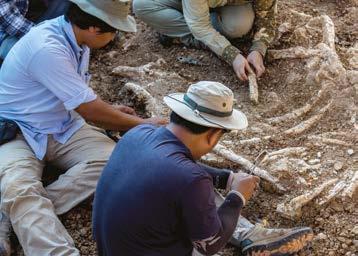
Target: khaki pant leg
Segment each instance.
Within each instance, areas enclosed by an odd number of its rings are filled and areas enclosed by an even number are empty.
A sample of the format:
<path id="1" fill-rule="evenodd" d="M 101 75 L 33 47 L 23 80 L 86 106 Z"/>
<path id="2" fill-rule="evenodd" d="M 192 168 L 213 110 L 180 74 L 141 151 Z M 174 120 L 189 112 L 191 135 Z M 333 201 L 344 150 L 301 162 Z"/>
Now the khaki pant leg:
<path id="1" fill-rule="evenodd" d="M 16 139 L 12 141 L 0 146 L 0 170 L 1 192 L 1 211 L 8 215 L 12 224 L 13 228 L 26 255 L 46 256 L 51 255 L 79 255 L 78 251 L 74 246 L 74 242 L 54 212 L 54 208 L 52 202 L 47 198 L 47 194 L 42 185 L 41 178 L 44 165 L 43 161 L 38 160 L 24 139 L 22 135 L 18 135 Z"/>
<path id="2" fill-rule="evenodd" d="M 55 206 L 56 214 L 63 214 L 93 194 L 95 191 L 98 180 L 114 148 L 115 144 L 112 140 L 95 128 L 86 123 L 82 128 L 73 135 L 67 143 L 61 144 L 49 137 L 49 160 L 54 165 L 62 170 L 68 170 L 58 178 L 58 180 L 47 186 L 46 189 L 49 197 Z"/>
<path id="3" fill-rule="evenodd" d="M 133 0 L 133 10 L 136 16 L 155 30 L 160 33 L 172 37 L 180 37 L 189 35 L 191 33 L 184 18 L 182 11 L 182 4 L 180 0 Z"/>

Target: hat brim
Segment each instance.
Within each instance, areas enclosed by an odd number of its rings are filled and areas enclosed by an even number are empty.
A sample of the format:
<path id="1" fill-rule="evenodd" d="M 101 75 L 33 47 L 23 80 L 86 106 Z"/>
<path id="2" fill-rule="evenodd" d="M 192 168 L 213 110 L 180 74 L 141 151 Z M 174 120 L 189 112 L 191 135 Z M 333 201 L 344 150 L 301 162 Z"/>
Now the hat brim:
<path id="1" fill-rule="evenodd" d="M 245 114 L 238 110 L 234 109 L 232 115 L 228 117 L 218 117 L 208 114 L 200 113 L 205 119 L 201 117 L 196 114 L 185 102 L 183 93 L 176 93 L 168 95 L 171 97 L 165 96 L 164 101 L 169 108 L 184 119 L 197 124 L 208 127 L 220 128 L 224 128 L 230 130 L 239 130 L 244 129 L 248 126 L 248 122 Z M 209 122 L 204 119 L 210 120 Z"/>
<path id="2" fill-rule="evenodd" d="M 76 0 L 69 0 L 79 6 L 79 8 L 85 12 L 90 14 L 96 17 L 105 22 L 109 25 L 116 29 L 127 32 L 131 32 L 135 33 L 137 31 L 135 18 L 129 15 L 128 14 L 126 18 L 121 18 L 117 16 L 113 15 L 111 15 L 96 7 L 92 5 L 87 3 L 86 1 Z"/>

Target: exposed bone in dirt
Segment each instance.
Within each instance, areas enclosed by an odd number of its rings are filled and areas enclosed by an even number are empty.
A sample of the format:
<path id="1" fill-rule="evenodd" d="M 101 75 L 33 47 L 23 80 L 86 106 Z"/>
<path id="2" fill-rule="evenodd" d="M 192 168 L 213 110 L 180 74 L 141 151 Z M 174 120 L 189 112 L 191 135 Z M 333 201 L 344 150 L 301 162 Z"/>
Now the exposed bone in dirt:
<path id="1" fill-rule="evenodd" d="M 324 183 L 318 187 L 304 194 L 299 196 L 292 199 L 288 204 L 282 203 L 277 206 L 277 211 L 283 215 L 284 216 L 290 218 L 296 218 L 301 217 L 302 213 L 302 207 L 307 204 L 323 192 L 323 190 L 335 183 L 338 179 L 333 179 Z"/>
<path id="2" fill-rule="evenodd" d="M 249 84 L 249 90 L 250 100 L 255 104 L 259 103 L 258 102 L 258 96 L 259 98 L 258 91 L 258 87 L 256 75 L 254 73 L 250 73 L 248 76 Z"/>
<path id="3" fill-rule="evenodd" d="M 160 115 L 161 111 L 159 107 L 160 104 L 158 104 L 157 100 L 153 98 L 153 96 L 145 89 L 141 86 L 137 84 L 133 83 L 126 83 L 121 90 L 121 93 L 129 94 L 133 94 L 136 99 L 132 99 L 138 104 L 138 102 L 142 102 L 142 103 L 144 107 L 144 111 L 153 117 Z"/>
<path id="4" fill-rule="evenodd" d="M 253 163 L 243 157 L 236 154 L 224 146 L 220 144 L 217 144 L 213 151 L 220 156 L 224 158 L 234 162 L 242 166 L 245 170 L 249 171 L 252 170 L 252 173 L 269 182 L 274 187 L 276 191 L 281 193 L 287 190 L 280 184 L 279 183 L 278 179 L 269 174 L 268 172 L 258 167 L 254 168 L 253 167 Z"/>

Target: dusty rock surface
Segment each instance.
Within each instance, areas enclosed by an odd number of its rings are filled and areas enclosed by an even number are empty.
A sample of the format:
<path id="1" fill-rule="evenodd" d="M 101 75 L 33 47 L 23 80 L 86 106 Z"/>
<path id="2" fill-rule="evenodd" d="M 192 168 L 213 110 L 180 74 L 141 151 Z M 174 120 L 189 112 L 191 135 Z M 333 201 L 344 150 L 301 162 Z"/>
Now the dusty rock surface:
<path id="1" fill-rule="evenodd" d="M 165 94 L 176 91 L 185 91 L 189 83 L 201 80 L 211 80 L 223 82 L 234 91 L 237 101 L 235 105 L 248 115 L 250 127 L 243 132 L 226 134 L 221 143 L 236 153 L 252 161 L 263 149 L 273 154 L 259 166 L 279 179 L 280 184 L 288 189 L 283 193 L 277 193 L 263 185 L 257 195 L 250 201 L 243 214 L 253 222 L 268 222 L 269 227 L 311 226 L 316 236 L 311 248 L 299 255 L 342 255 L 351 256 L 358 255 L 358 199 L 356 187 L 352 186 L 353 192 L 348 190 L 349 184 L 353 184 L 358 171 L 358 126 L 357 122 L 358 82 L 358 4 L 356 0 L 337 1 L 319 1 L 319 0 L 279 1 L 279 14 L 278 21 L 280 38 L 275 42 L 273 49 L 278 50 L 299 46 L 311 49 L 321 42 L 322 30 L 314 21 L 307 25 L 309 18 L 327 15 L 333 20 L 335 28 L 335 49 L 346 73 L 340 81 L 341 73 L 324 75 L 310 72 L 324 65 L 324 59 L 319 59 L 315 65 L 309 66 L 311 60 L 306 58 L 295 59 L 266 60 L 266 74 L 258 80 L 259 88 L 259 105 L 250 104 L 248 85 L 237 80 L 231 68 L 208 51 L 189 49 L 179 46 L 164 48 L 159 44 L 152 30 L 139 22 L 139 33 L 135 37 L 127 35 L 125 40 L 119 41 L 103 50 L 95 51 L 91 60 L 92 86 L 101 97 L 109 102 L 127 104 L 136 108 L 139 113 L 145 115 L 145 105 L 126 93 L 121 93 L 121 88 L 128 82 L 135 82 L 145 87 L 159 103 Z M 91 198 L 60 218 L 69 231 L 82 255 L 97 255 L 91 232 Z M 161 58 L 166 62 L 158 70 L 167 73 L 161 78 L 149 76 L 137 77 L 114 76 L 111 71 L 118 66 L 139 66 L 156 61 Z M 279 210 L 279 205 L 287 206 L 296 197 L 310 192 L 331 179 L 335 179 L 330 185 L 299 209 L 299 214 L 295 211 L 292 217 Z M 328 91 L 321 96 L 310 110 L 299 116 L 282 122 L 270 122 L 271 118 L 284 115 L 302 107 L 313 100 L 322 87 L 323 81 L 328 81 L 328 75 L 332 82 Z M 216 166 L 240 170 L 241 166 L 222 158 L 214 156 L 207 162 Z M 292 134 L 283 134 L 289 129 L 317 115 L 321 117 L 301 132 Z M 287 148 L 305 148 L 302 151 L 274 156 L 274 152 Z M 191 65 L 178 61 L 178 57 L 191 57 L 198 61 L 201 65 Z M 228 246 L 221 255 L 239 255 L 238 250 Z M 21 249 L 14 238 L 14 255 L 23 255 Z M 331 102 L 324 113 L 320 115 L 320 111 Z M 167 115 L 167 109 L 163 108 L 161 115 Z M 240 44 L 241 49 L 247 49 L 248 45 Z"/>

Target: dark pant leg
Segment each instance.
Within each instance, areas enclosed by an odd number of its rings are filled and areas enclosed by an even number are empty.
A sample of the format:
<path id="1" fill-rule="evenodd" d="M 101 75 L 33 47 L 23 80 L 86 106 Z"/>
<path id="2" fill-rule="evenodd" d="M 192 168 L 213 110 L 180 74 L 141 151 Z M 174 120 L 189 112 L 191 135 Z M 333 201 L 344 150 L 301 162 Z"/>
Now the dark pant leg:
<path id="1" fill-rule="evenodd" d="M 47 20 L 55 18 L 65 14 L 68 9 L 68 8 L 70 5 L 70 1 L 66 0 L 48 0 L 48 7 L 44 14 L 43 13 L 39 19 L 38 19 L 36 23 L 39 23 L 45 20 Z"/>

